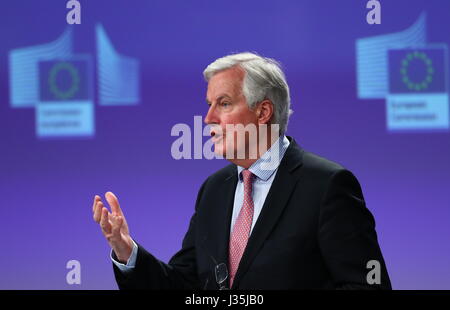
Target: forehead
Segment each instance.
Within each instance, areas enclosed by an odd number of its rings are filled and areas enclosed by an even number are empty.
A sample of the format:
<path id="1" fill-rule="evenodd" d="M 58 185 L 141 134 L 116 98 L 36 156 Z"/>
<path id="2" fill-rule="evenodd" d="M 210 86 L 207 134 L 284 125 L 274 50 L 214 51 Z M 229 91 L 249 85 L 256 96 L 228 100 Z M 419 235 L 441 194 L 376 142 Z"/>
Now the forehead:
<path id="1" fill-rule="evenodd" d="M 216 100 L 218 96 L 225 94 L 231 97 L 239 96 L 242 91 L 242 83 L 245 75 L 245 71 L 241 68 L 236 66 L 219 72 L 212 76 L 208 83 L 207 96 L 208 101 Z"/>

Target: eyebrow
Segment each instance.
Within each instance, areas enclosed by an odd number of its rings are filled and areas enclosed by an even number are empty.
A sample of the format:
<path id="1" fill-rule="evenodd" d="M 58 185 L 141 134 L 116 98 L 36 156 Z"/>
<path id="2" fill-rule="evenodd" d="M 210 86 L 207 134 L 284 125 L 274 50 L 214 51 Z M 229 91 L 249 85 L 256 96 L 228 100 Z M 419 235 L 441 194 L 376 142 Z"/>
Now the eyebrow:
<path id="1" fill-rule="evenodd" d="M 221 95 L 217 98 L 217 101 L 219 101 L 226 98 L 228 99 L 232 99 L 231 98 L 229 95 L 225 94 Z M 208 104 L 212 104 L 211 103 L 207 98 L 206 101 Z"/>

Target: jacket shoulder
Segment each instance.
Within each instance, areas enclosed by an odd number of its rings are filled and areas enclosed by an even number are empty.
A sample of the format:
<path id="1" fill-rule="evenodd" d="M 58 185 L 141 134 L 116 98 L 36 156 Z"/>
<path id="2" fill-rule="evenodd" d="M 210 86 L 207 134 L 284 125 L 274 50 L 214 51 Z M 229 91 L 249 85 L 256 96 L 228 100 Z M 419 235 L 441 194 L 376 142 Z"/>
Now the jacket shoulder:
<path id="1" fill-rule="evenodd" d="M 303 161 L 303 168 L 309 172 L 317 176 L 321 176 L 326 178 L 330 177 L 335 174 L 342 171 L 348 170 L 340 164 L 308 151 L 304 151 L 302 159 Z"/>

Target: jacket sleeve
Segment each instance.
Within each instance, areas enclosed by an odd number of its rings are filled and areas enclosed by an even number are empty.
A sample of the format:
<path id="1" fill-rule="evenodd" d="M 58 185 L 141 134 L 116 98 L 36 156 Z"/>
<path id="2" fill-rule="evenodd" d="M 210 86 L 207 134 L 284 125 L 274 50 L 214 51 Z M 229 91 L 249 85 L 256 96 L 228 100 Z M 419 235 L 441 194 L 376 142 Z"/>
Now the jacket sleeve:
<path id="1" fill-rule="evenodd" d="M 322 201 L 320 209 L 318 239 L 323 258 L 337 289 L 391 289 L 391 285 L 384 260 L 377 239 L 374 217 L 366 207 L 360 186 L 357 180 L 350 171 L 342 169 L 334 173 L 329 180 L 325 195 Z M 367 268 L 370 261 L 375 262 L 379 267 Z"/>
<path id="2" fill-rule="evenodd" d="M 144 249 L 144 247 L 138 243 L 138 250 L 135 268 L 131 271 L 124 273 L 116 266 L 113 264 L 114 273 L 119 289 L 199 289 L 200 287 L 197 271 L 195 235 L 196 235 L 196 216 L 199 202 L 207 180 L 199 190 L 196 203 L 195 212 L 190 221 L 188 230 L 183 240 L 181 250 L 174 255 L 167 264 L 159 260 L 150 253 Z"/>

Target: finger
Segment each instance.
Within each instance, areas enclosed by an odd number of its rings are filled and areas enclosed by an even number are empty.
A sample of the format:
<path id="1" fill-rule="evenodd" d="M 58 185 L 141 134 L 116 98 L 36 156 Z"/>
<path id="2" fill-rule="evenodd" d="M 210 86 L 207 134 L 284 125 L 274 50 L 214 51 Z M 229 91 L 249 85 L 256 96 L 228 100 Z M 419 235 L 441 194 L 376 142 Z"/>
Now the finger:
<path id="1" fill-rule="evenodd" d="M 100 225 L 103 231 L 108 234 L 111 233 L 111 225 L 109 221 L 109 214 L 108 210 L 104 207 L 102 209 L 101 216 Z"/>
<path id="2" fill-rule="evenodd" d="M 101 200 L 101 197 L 97 195 L 95 195 L 93 204 L 92 211 L 95 212 L 95 209 L 97 202 Z"/>
<path id="3" fill-rule="evenodd" d="M 123 216 L 123 214 L 120 208 L 120 206 L 117 197 L 110 191 L 105 194 L 105 197 L 107 201 L 110 206 L 111 210 L 113 214 Z"/>
<path id="4" fill-rule="evenodd" d="M 123 222 L 123 217 L 119 216 L 114 216 L 113 214 L 112 219 L 112 234 L 115 236 L 119 236 L 120 234 L 120 230 L 122 226 Z"/>
<path id="5" fill-rule="evenodd" d="M 104 206 L 102 202 L 100 201 L 99 200 L 95 206 L 94 213 L 93 217 L 95 222 L 100 223 L 102 213 L 101 215 L 101 213 Z"/>

